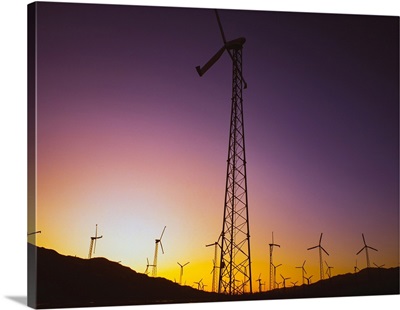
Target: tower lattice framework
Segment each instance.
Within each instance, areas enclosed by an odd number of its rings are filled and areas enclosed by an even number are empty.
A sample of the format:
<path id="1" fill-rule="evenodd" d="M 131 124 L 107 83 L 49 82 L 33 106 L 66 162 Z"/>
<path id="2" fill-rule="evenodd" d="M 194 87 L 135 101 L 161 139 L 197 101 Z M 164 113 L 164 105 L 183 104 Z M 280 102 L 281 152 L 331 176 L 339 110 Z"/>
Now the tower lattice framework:
<path id="1" fill-rule="evenodd" d="M 244 82 L 242 75 L 242 44 L 238 44 L 229 48 L 232 56 L 233 64 L 232 93 L 232 101 L 227 168 L 225 198 L 223 224 L 221 236 L 221 249 L 220 268 L 218 292 L 233 295 L 247 293 L 252 293 L 251 261 L 250 250 L 250 243 L 248 202 L 246 163 L 244 129 L 243 104 L 243 99 L 242 94 Z"/>

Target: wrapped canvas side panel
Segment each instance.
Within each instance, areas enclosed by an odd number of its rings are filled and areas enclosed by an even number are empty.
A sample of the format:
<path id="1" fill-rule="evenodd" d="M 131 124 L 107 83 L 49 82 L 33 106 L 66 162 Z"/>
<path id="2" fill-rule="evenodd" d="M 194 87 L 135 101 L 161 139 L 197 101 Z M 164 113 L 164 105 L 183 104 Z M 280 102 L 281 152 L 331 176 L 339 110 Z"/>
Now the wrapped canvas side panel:
<path id="1" fill-rule="evenodd" d="M 29 307 L 36 308 L 37 304 L 37 249 L 31 244 L 36 245 L 36 234 L 31 232 L 36 232 L 36 50 L 36 21 L 37 3 L 32 3 L 28 5 L 28 58 L 28 82 L 28 109 L 27 113 L 28 131 L 27 135 L 28 139 L 27 155 L 28 163 L 28 219 L 28 258 L 28 272 L 27 303 Z"/>

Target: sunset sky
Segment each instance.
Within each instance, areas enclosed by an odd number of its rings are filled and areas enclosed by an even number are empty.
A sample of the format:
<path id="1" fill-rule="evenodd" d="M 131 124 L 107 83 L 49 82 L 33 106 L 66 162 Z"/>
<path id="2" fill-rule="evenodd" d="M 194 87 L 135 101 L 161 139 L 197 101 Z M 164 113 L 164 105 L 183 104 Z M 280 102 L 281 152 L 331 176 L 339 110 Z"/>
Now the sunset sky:
<path id="1" fill-rule="evenodd" d="M 62 254 L 86 258 L 96 223 L 103 238 L 98 241 L 95 255 L 118 261 L 141 273 L 146 269 L 146 258 L 153 262 L 155 241 L 167 225 L 162 241 L 165 253 L 158 256 L 158 275 L 179 282 L 179 263 L 191 262 L 184 269 L 183 281 L 190 285 L 202 278 L 207 290 L 211 289 L 213 249 L 204 246 L 216 241 L 222 228 L 230 111 L 231 81 L 231 60 L 226 54 L 200 79 L 194 67 L 204 64 L 223 44 L 213 10 L 106 5 L 89 5 L 40 3 L 37 13 L 37 226 L 27 229 L 43 231 L 36 238 L 37 245 L 53 249 Z M 364 233 L 368 245 L 379 250 L 370 254 L 371 263 L 393 268 L 399 264 L 399 18 L 391 17 L 219 10 L 227 40 L 242 36 L 246 38 L 243 53 L 243 72 L 249 87 L 244 91 L 244 109 L 253 285 L 253 290 L 258 291 L 257 279 L 260 274 L 267 287 L 269 280 L 269 245 L 272 231 L 280 248 L 274 249 L 274 262 L 281 265 L 277 272 L 301 284 L 300 265 L 306 260 L 305 268 L 314 281 L 319 279 L 319 251 L 306 249 L 318 244 L 319 236 L 323 233 L 322 245 L 330 255 L 324 256 L 334 275 L 353 272 L 356 258 L 360 269 L 367 267 L 365 253 L 355 254 L 364 246 L 361 234 Z"/>

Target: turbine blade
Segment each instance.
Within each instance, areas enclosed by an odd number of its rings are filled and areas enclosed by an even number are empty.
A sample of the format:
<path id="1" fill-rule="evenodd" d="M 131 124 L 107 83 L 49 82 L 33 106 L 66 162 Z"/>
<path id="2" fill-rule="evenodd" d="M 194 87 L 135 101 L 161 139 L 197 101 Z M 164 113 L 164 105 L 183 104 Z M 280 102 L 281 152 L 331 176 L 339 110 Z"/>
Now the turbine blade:
<path id="1" fill-rule="evenodd" d="M 319 246 L 321 243 L 323 233 L 321 233 L 319 241 Z"/>
<path id="2" fill-rule="evenodd" d="M 222 26 L 219 16 L 218 12 L 219 11 L 215 10 L 215 15 L 216 13 L 217 20 L 221 34 L 223 42 L 224 42 L 225 45 L 226 41 L 226 40 L 224 32 Z"/>
<path id="3" fill-rule="evenodd" d="M 329 254 L 321 245 L 321 249 L 329 256 Z"/>
<path id="4" fill-rule="evenodd" d="M 365 249 L 367 247 L 363 247 L 360 251 L 355 254 L 357 255 Z"/>
<path id="5" fill-rule="evenodd" d="M 319 247 L 318 244 L 317 246 L 311 247 L 306 250 L 309 250 L 314 249 Z"/>
<path id="6" fill-rule="evenodd" d="M 96 246 L 96 240 L 97 240 L 95 237 L 94 242 L 94 247 L 93 254 L 95 254 Z"/>
<path id="7" fill-rule="evenodd" d="M 378 251 L 378 250 L 372 247 L 368 246 L 367 247 L 373 250 Z"/>
<path id="8" fill-rule="evenodd" d="M 159 241 L 161 247 L 162 253 L 163 255 L 164 253 L 163 246 L 161 241 L 160 239 L 160 243 Z"/>
<path id="9" fill-rule="evenodd" d="M 197 65 L 196 69 L 199 75 L 199 76 L 203 76 L 218 60 L 222 55 L 226 48 L 225 45 L 220 49 L 219 49 L 215 55 L 202 67 L 198 66 Z"/>
<path id="10" fill-rule="evenodd" d="M 362 236 L 365 247 L 366 245 L 366 243 L 365 238 L 363 233 L 362 232 Z"/>
<path id="11" fill-rule="evenodd" d="M 160 237 L 160 242 L 162 238 L 166 228 L 166 226 L 165 226 Z"/>

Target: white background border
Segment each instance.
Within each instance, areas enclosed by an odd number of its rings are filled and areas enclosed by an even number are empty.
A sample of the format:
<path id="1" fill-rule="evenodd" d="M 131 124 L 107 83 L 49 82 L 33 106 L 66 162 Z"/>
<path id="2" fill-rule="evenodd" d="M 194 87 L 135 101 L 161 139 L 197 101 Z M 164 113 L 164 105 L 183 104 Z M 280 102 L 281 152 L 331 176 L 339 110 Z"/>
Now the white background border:
<path id="1" fill-rule="evenodd" d="M 27 6 L 31 1 L 19 1 L 7 0 L 0 3 L 0 31 L 1 35 L 0 54 L 0 147 L 0 199 L 1 203 L 0 230 L 0 309 L 25 309 L 27 291 L 26 276 L 27 272 L 26 251 L 27 201 L 26 188 L 26 154 L 27 86 L 26 82 L 27 56 L 26 52 Z M 277 1 L 257 0 L 235 1 L 193 1 L 174 1 L 170 0 L 158 1 L 100 1 L 65 1 L 63 2 L 121 4 L 163 6 L 209 8 L 227 8 L 278 11 L 383 15 L 400 16 L 400 0 L 382 0 L 378 1 L 366 0 L 312 0 L 283 0 Z M 234 310 L 249 306 L 253 309 L 275 308 L 284 309 L 330 309 L 347 308 L 375 307 L 393 309 L 400 305 L 400 295 L 392 296 L 335 298 L 248 302 L 168 305 L 158 306 L 138 306 L 87 308 L 81 309 L 111 309 L 115 310 L 130 309 L 175 309 L 202 309 L 206 307 L 212 309 L 227 309 Z"/>

